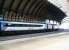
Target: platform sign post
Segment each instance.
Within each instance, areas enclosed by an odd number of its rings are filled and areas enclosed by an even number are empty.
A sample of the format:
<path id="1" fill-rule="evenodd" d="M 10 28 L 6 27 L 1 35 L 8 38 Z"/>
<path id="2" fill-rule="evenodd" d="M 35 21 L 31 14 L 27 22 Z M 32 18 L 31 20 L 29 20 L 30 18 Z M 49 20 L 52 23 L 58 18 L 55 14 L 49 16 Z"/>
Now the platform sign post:
<path id="1" fill-rule="evenodd" d="M 1 30 L 2 24 L 3 18 L 4 17 L 0 16 L 0 32 Z"/>
<path id="2" fill-rule="evenodd" d="M 1 30 L 1 21 L 0 23 L 0 32 Z"/>

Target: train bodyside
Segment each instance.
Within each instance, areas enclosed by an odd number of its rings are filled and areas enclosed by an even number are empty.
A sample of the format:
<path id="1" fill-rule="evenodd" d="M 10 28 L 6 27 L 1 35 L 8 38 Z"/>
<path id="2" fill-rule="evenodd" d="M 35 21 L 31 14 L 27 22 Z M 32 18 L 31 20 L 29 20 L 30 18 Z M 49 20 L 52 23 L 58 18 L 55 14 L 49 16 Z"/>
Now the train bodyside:
<path id="1" fill-rule="evenodd" d="M 4 21 L 0 21 L 0 29 L 2 33 L 3 31 L 2 35 L 13 34 L 20 34 L 33 33 L 37 33 L 44 32 L 49 31 L 47 32 L 53 31 L 58 29 L 57 25 L 55 24 L 46 24 L 34 23 L 30 23 L 20 22 L 16 22 Z"/>
<path id="2" fill-rule="evenodd" d="M 1 21 L 1 30 L 4 31 L 14 31 L 27 30 L 40 30 L 45 28 L 45 24 L 32 23 L 28 23 L 20 22 L 11 22 L 5 21 Z"/>

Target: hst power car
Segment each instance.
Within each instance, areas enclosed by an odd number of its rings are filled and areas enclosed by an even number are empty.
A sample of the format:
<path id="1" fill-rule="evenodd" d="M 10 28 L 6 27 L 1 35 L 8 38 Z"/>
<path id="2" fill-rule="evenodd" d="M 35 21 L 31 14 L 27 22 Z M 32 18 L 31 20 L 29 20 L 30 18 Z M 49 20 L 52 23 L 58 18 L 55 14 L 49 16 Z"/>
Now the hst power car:
<path id="1" fill-rule="evenodd" d="M 41 30 L 45 28 L 45 24 L 32 23 L 28 23 L 20 22 L 11 22 L 5 21 L 1 21 L 1 30 L 4 31 L 18 31 L 31 30 Z"/>

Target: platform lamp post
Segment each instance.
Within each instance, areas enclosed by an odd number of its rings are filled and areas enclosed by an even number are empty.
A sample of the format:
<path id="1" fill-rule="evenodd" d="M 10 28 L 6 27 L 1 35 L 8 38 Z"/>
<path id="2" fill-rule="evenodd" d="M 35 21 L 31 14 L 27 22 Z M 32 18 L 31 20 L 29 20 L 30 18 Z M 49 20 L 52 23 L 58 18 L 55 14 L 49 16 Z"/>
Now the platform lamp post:
<path id="1" fill-rule="evenodd" d="M 52 32 L 54 29 L 54 18 L 53 16 L 52 25 Z"/>
<path id="2" fill-rule="evenodd" d="M 4 8 L 2 11 L 2 16 L 4 22 L 5 11 Z"/>
<path id="3" fill-rule="evenodd" d="M 46 18 L 45 23 L 45 30 L 48 31 L 48 20 Z"/>
<path id="4" fill-rule="evenodd" d="M 54 26 L 53 21 L 52 19 L 52 32 L 54 30 Z"/>

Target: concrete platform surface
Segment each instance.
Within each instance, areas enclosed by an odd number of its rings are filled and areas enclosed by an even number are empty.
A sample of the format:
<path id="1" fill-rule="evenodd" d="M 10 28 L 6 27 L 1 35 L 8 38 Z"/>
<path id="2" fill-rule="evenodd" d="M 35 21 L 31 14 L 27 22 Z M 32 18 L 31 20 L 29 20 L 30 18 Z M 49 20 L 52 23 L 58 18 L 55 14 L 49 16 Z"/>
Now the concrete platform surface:
<path id="1" fill-rule="evenodd" d="M 7 42 L 6 40 L 6 43 L 2 44 L 0 42 L 0 50 L 69 50 L 69 32 L 61 32 L 61 33 L 54 35 L 54 34 L 51 36 L 48 35 L 47 37 L 47 34 L 45 38 L 45 35 L 37 37 L 38 38 L 33 37 L 35 38 L 30 38 L 29 40 L 23 41 L 23 39 L 19 39 L 22 40 L 17 42 L 11 43 L 7 43 L 11 41 L 11 40 Z M 43 36 L 44 36 L 44 37 L 43 38 Z"/>

